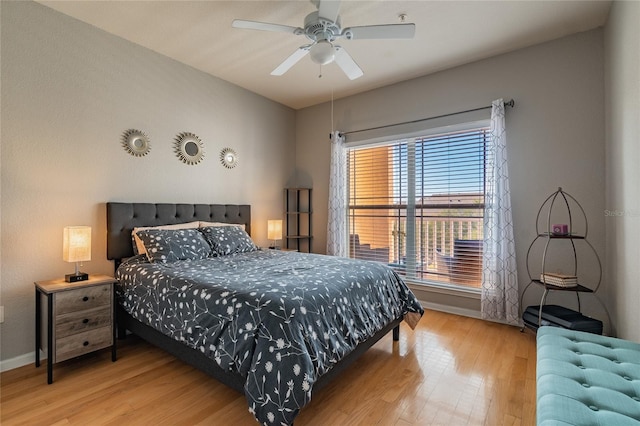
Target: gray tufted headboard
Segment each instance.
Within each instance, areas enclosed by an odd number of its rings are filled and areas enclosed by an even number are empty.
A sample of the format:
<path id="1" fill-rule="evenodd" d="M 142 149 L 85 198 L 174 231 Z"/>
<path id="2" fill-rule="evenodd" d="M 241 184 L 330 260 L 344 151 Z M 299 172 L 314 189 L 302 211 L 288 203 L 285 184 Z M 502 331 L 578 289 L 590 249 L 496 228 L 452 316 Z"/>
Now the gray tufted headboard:
<path id="1" fill-rule="evenodd" d="M 167 204 L 107 202 L 107 258 L 111 260 L 118 260 L 133 256 L 131 233 L 134 227 L 163 225 L 190 222 L 198 220 L 213 222 L 218 222 L 244 224 L 247 233 L 251 234 L 251 205 L 195 204 Z"/>

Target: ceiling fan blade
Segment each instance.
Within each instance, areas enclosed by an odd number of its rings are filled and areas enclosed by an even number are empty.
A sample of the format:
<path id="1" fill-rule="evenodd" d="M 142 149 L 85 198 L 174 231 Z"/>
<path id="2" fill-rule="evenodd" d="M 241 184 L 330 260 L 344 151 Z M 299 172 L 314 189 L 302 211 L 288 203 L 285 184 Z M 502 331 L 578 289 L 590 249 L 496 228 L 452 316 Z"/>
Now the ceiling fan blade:
<path id="1" fill-rule="evenodd" d="M 345 28 L 340 35 L 349 39 L 409 39 L 414 37 L 415 33 L 415 24 L 411 23 L 399 24 L 376 25 L 353 27 Z"/>
<path id="2" fill-rule="evenodd" d="M 304 33 L 304 30 L 298 27 L 294 27 L 285 25 L 266 23 L 254 21 L 240 20 L 237 19 L 232 22 L 232 27 L 236 28 L 258 30 L 266 31 L 279 32 L 292 33 L 298 35 Z"/>
<path id="3" fill-rule="evenodd" d="M 340 0 L 318 0 L 318 17 L 326 19 L 332 22 L 336 22 L 338 15 L 340 7 Z"/>
<path id="4" fill-rule="evenodd" d="M 355 80 L 363 75 L 363 71 L 356 63 L 346 50 L 340 46 L 335 46 L 335 52 L 336 50 L 334 62 L 340 67 L 350 80 Z"/>
<path id="5" fill-rule="evenodd" d="M 288 70 L 305 56 L 309 53 L 310 44 L 306 46 L 302 46 L 287 58 L 277 67 L 271 72 L 271 75 L 280 76 L 287 72 Z"/>

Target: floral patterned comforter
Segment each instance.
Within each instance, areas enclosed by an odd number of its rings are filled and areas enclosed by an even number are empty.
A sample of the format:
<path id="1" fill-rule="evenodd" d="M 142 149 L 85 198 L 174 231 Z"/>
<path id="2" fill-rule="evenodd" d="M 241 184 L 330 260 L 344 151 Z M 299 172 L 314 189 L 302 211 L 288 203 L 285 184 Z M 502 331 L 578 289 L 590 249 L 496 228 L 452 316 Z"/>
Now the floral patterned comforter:
<path id="1" fill-rule="evenodd" d="M 398 317 L 409 315 L 416 323 L 423 311 L 419 303 L 403 281 L 390 268 L 378 263 L 320 255 L 268 250 L 191 261 L 180 261 L 164 264 L 150 263 L 141 255 L 122 263 L 115 276 L 120 282 L 118 291 L 120 303 L 136 319 L 205 354 L 226 370 L 239 372 L 246 379 L 244 387 L 250 410 L 261 424 L 291 424 L 301 408 L 310 401 L 314 383 L 336 363 L 356 347 Z"/>

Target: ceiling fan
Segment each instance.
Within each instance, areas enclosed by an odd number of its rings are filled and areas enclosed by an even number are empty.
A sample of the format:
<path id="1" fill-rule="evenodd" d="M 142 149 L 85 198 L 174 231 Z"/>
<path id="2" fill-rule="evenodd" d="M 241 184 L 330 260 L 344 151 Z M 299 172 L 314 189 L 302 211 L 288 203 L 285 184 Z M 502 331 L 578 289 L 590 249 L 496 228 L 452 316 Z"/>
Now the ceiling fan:
<path id="1" fill-rule="evenodd" d="M 367 39 L 408 39 L 413 38 L 416 26 L 412 23 L 361 26 L 342 28 L 339 13 L 340 1 L 332 0 L 310 0 L 317 6 L 318 10 L 306 16 L 303 28 L 284 25 L 235 19 L 231 26 L 237 28 L 289 33 L 306 36 L 311 42 L 300 47 L 271 72 L 271 75 L 281 76 L 305 56 L 309 53 L 312 61 L 320 65 L 325 65 L 334 61 L 352 81 L 363 75 L 363 71 L 344 48 L 333 43 L 340 38 L 344 38 L 348 40 Z"/>

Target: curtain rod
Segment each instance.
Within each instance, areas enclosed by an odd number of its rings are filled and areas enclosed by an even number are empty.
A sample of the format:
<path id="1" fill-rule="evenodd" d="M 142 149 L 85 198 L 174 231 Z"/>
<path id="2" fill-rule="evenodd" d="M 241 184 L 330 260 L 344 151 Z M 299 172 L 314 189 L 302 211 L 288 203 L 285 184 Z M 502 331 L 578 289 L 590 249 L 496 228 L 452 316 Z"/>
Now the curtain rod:
<path id="1" fill-rule="evenodd" d="M 492 108 L 492 104 L 488 106 L 486 106 L 457 112 L 436 116 L 409 121 L 391 124 L 375 127 L 357 130 L 345 132 L 341 132 L 339 136 L 344 136 L 348 134 L 380 129 L 390 127 L 407 124 L 411 124 L 423 121 L 446 117 L 471 112 Z M 504 106 L 514 107 L 515 101 L 512 99 L 504 103 Z M 331 133 L 330 138 L 331 140 Z"/>

